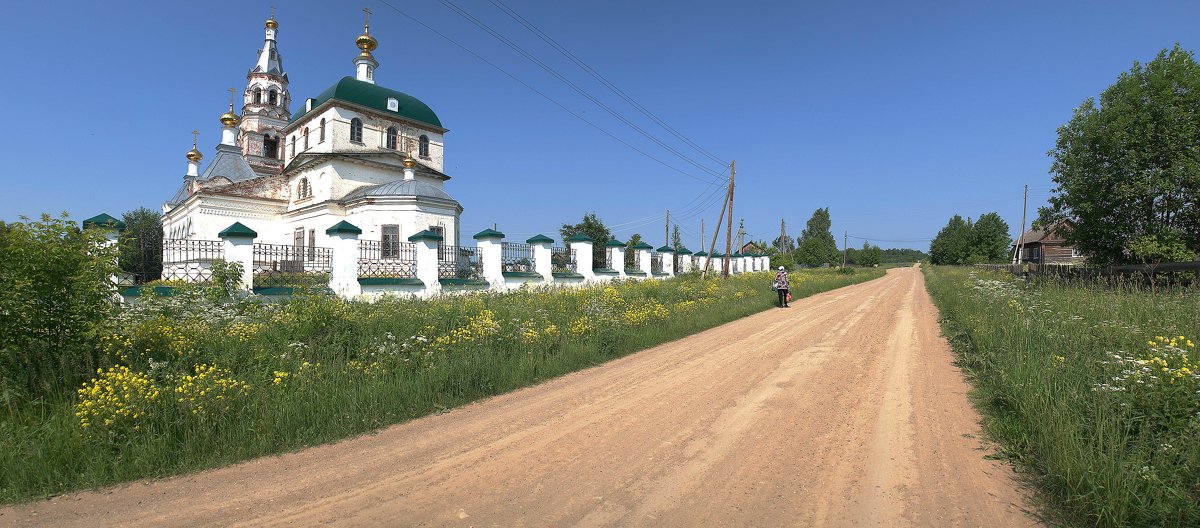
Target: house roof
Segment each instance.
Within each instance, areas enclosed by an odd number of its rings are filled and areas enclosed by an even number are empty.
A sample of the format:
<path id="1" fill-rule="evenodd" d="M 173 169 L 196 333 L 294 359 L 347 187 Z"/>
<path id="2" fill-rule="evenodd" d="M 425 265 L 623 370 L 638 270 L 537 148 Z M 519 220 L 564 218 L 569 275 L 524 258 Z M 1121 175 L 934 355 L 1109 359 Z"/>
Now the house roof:
<path id="1" fill-rule="evenodd" d="M 407 119 L 431 125 L 439 129 L 444 129 L 440 120 L 430 107 L 421 101 L 407 94 L 346 76 L 317 96 L 313 102 L 312 109 L 331 99 L 352 103 L 388 115 L 394 115 Z M 399 102 L 397 110 L 388 110 L 387 103 L 389 98 L 394 98 Z M 308 112 L 296 113 L 292 118 L 292 123 L 298 120 Z"/>
<path id="2" fill-rule="evenodd" d="M 1064 219 L 1054 222 L 1048 226 L 1044 226 L 1027 230 L 1019 239 L 1014 239 L 1011 244 L 1015 246 L 1019 241 L 1024 244 L 1039 243 L 1060 243 L 1065 241 L 1059 229 L 1063 227 L 1069 230 L 1076 225 L 1069 220 Z"/>
<path id="3" fill-rule="evenodd" d="M 350 201 L 362 198 L 372 198 L 406 196 L 433 198 L 454 201 L 452 197 L 442 189 L 435 185 L 424 181 L 415 180 L 399 180 L 383 184 L 363 187 L 358 188 L 347 195 L 342 201 Z"/>

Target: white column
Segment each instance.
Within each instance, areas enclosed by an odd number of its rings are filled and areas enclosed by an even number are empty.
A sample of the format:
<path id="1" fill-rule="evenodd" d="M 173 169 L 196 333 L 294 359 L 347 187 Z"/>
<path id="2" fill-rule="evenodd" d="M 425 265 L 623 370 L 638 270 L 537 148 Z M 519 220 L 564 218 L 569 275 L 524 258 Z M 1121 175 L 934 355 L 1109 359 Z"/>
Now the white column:
<path id="1" fill-rule="evenodd" d="M 583 276 L 585 281 L 594 281 L 596 276 L 593 270 L 593 242 L 589 241 L 570 241 L 569 245 L 571 249 L 575 254 L 575 272 Z"/>
<path id="2" fill-rule="evenodd" d="M 428 231 L 424 231 L 412 236 L 409 240 L 415 244 L 416 256 L 416 276 L 425 286 L 424 297 L 432 296 L 441 291 L 438 273 L 438 247 L 441 241 L 440 237 Z"/>
<path id="3" fill-rule="evenodd" d="M 674 252 L 670 251 L 661 251 L 660 255 L 662 259 L 662 270 L 669 276 L 675 276 L 674 261 Z"/>
<path id="4" fill-rule="evenodd" d="M 503 290 L 505 286 L 505 282 L 502 272 L 502 252 L 501 250 L 502 238 L 477 238 L 478 256 L 483 269 L 483 277 L 491 284 L 491 288 Z"/>
<path id="5" fill-rule="evenodd" d="M 620 278 L 627 278 L 628 276 L 625 272 L 624 258 L 625 248 L 622 246 L 609 246 L 608 250 L 611 257 L 613 268 L 617 271 Z"/>
<path id="6" fill-rule="evenodd" d="M 679 262 L 680 268 L 679 273 L 685 273 L 690 272 L 692 267 L 692 254 L 682 254 L 679 258 Z"/>
<path id="7" fill-rule="evenodd" d="M 220 236 L 224 243 L 224 258 L 227 263 L 236 263 L 241 265 L 242 271 L 241 288 L 248 291 L 253 289 L 253 251 L 254 237 L 233 235 Z"/>
<path id="8" fill-rule="evenodd" d="M 358 280 L 359 235 L 362 231 L 348 222 L 342 221 L 325 231 L 329 236 L 332 253 L 331 260 L 330 288 L 338 295 L 348 299 L 353 299 L 361 294 L 361 287 Z"/>
<path id="9" fill-rule="evenodd" d="M 551 255 L 551 242 L 535 242 L 531 243 L 534 261 L 534 271 L 541 274 L 545 283 L 553 283 Z"/>
<path id="10" fill-rule="evenodd" d="M 647 249 L 638 249 L 640 269 L 644 273 L 647 278 L 653 278 L 651 256 L 651 250 Z"/>

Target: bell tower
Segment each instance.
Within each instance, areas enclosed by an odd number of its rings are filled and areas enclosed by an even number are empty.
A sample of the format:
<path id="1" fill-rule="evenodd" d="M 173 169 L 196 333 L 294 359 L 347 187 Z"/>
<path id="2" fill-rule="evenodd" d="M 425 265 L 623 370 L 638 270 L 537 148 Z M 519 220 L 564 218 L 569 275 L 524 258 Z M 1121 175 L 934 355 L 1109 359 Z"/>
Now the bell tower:
<path id="1" fill-rule="evenodd" d="M 247 84 L 244 94 L 238 145 L 250 166 L 260 176 L 276 175 L 282 172 L 283 139 L 280 133 L 290 120 L 290 94 L 288 90 L 288 79 L 276 41 L 279 26 L 272 6 L 272 16 L 265 21 L 265 43 L 258 53 L 257 62 L 247 75 Z"/>

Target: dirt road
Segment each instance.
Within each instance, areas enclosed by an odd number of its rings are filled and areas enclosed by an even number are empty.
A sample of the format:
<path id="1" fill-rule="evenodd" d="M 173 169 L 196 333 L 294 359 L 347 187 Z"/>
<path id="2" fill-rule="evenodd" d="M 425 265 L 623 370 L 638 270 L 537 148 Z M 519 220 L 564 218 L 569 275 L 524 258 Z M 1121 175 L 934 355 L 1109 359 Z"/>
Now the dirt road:
<path id="1" fill-rule="evenodd" d="M 121 525 L 301 526 L 321 524 L 379 526 L 1035 526 L 1008 467 L 983 458 L 976 415 L 965 396 L 967 388 L 940 333 L 919 269 L 891 269 L 885 278 L 796 301 L 790 309 L 776 309 L 531 388 L 386 429 L 378 434 L 193 475 L 63 496 L 0 511 L 0 525 L 106 526 Z"/>

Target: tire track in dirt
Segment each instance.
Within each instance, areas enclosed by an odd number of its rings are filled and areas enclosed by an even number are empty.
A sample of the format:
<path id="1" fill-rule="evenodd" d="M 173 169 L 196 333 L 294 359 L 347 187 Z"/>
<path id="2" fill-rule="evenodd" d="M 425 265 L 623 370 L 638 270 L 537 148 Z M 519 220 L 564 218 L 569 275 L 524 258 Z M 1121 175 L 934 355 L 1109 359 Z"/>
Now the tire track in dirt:
<path id="1" fill-rule="evenodd" d="M 890 270 L 885 278 L 797 300 L 789 310 L 771 310 L 536 386 L 341 442 L 191 475 L 63 496 L 0 510 L 0 525 L 263 526 L 309 525 L 518 526 L 833 526 L 1034 525 L 1009 469 L 978 451 L 978 418 L 965 398 L 967 388 L 937 327 L 920 271 L 914 269 Z"/>

